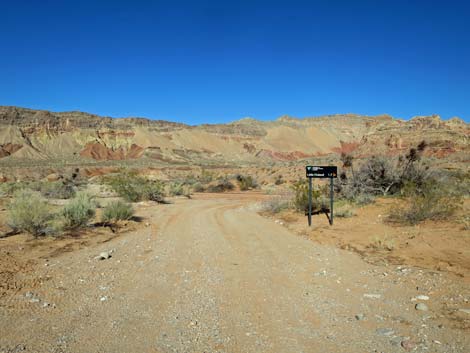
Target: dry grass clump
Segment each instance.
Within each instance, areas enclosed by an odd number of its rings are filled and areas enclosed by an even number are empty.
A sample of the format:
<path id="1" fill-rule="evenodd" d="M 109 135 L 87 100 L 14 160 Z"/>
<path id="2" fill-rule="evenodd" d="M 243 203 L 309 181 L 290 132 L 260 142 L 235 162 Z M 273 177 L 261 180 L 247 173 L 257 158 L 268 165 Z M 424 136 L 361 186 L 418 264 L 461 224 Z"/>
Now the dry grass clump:
<path id="1" fill-rule="evenodd" d="M 375 249 L 375 250 L 384 251 L 384 250 L 389 251 L 393 251 L 396 247 L 396 245 L 394 239 L 390 237 L 386 236 L 375 236 L 372 241 L 369 247 Z"/>
<path id="2" fill-rule="evenodd" d="M 353 210 L 349 208 L 343 207 L 336 210 L 334 210 L 334 216 L 340 218 L 349 218 L 355 216 L 355 214 Z"/>
<path id="3" fill-rule="evenodd" d="M 285 198 L 286 197 L 279 196 L 275 196 L 264 202 L 261 205 L 261 212 L 266 212 L 272 214 L 276 214 L 288 209 L 292 206 L 290 200 Z"/>

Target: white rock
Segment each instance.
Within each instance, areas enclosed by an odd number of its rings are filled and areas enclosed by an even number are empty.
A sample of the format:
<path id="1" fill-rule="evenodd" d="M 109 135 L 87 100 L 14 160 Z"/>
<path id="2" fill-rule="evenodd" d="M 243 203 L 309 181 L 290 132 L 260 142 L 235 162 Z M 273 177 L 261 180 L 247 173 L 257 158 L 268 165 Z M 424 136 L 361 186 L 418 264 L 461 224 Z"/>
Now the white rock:
<path id="1" fill-rule="evenodd" d="M 94 258 L 98 260 L 103 260 L 107 259 L 111 257 L 111 252 L 102 252 L 96 257 Z"/>
<path id="2" fill-rule="evenodd" d="M 429 296 L 423 295 L 419 295 L 412 299 L 413 300 L 421 300 L 426 301 L 430 299 Z"/>
<path id="3" fill-rule="evenodd" d="M 363 294 L 363 297 L 373 299 L 380 299 L 381 297 L 381 295 L 379 294 L 369 294 L 365 293 L 367 294 Z"/>
<path id="4" fill-rule="evenodd" d="M 418 303 L 415 305 L 415 309 L 419 311 L 428 311 L 429 309 L 427 305 L 423 303 Z"/>

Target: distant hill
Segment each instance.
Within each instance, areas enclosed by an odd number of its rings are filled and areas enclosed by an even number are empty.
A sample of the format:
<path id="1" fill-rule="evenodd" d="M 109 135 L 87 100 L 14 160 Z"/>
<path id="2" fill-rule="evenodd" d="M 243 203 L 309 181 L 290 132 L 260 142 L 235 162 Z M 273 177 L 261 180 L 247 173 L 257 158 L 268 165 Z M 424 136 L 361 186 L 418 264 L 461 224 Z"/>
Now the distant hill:
<path id="1" fill-rule="evenodd" d="M 375 116 L 365 116 L 353 114 L 335 115 L 300 119 L 288 116 L 283 116 L 274 121 L 258 121 L 249 117 L 227 124 L 208 124 L 193 126 L 178 123 L 140 118 L 113 118 L 78 112 L 54 112 L 6 106 L 0 106 L 0 163 L 24 159 L 31 160 L 93 160 L 98 161 L 138 159 L 168 164 L 177 163 L 202 164 L 213 163 L 229 163 L 235 165 L 239 163 L 271 163 L 300 160 L 316 156 L 344 153 L 353 153 L 359 157 L 374 154 L 393 155 L 404 151 L 424 139 L 428 142 L 427 155 L 439 158 L 455 156 L 461 159 L 469 156 L 469 124 L 458 118 L 443 121 L 439 116 L 416 117 L 408 121 L 399 120 L 387 115 Z"/>

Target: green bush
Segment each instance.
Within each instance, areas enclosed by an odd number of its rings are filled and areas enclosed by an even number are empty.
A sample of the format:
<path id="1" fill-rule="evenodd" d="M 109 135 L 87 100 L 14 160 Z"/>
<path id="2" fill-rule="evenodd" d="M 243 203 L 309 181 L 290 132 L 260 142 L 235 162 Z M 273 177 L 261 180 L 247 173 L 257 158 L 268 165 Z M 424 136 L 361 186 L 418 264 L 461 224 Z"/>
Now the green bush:
<path id="1" fill-rule="evenodd" d="M 172 182 L 174 183 L 170 183 L 169 190 L 170 197 L 171 196 L 180 196 L 184 194 L 184 186 L 182 183 L 176 182 Z"/>
<path id="2" fill-rule="evenodd" d="M 29 233 L 37 237 L 38 236 L 46 234 L 49 224 L 53 217 L 46 202 L 39 193 L 28 189 L 23 189 L 16 191 L 13 195 L 13 199 L 8 208 L 8 224 L 16 231 L 20 231 Z"/>
<path id="3" fill-rule="evenodd" d="M 406 203 L 405 207 L 395 206 L 391 208 L 388 219 L 393 222 L 414 225 L 428 219 L 439 220 L 444 220 L 449 218 L 461 207 L 462 201 L 461 196 L 452 192 L 446 184 L 435 180 L 429 180 L 418 188 L 409 183 L 404 189 Z"/>
<path id="4" fill-rule="evenodd" d="M 274 183 L 276 185 L 282 185 L 285 181 L 283 179 L 282 175 L 278 175 L 275 180 Z"/>
<path id="5" fill-rule="evenodd" d="M 25 182 L 6 182 L 1 184 L 0 185 L 0 196 L 3 197 L 11 197 L 16 191 L 27 188 L 28 184 Z"/>
<path id="6" fill-rule="evenodd" d="M 192 187 L 193 192 L 204 192 L 205 190 L 205 188 L 201 183 L 197 182 L 193 184 Z"/>
<path id="7" fill-rule="evenodd" d="M 246 191 L 250 189 L 256 188 L 258 186 L 256 181 L 255 180 L 252 176 L 249 176 L 237 175 L 236 179 L 237 179 L 241 191 Z"/>
<path id="8" fill-rule="evenodd" d="M 294 209 L 298 211 L 303 213 L 308 210 L 309 196 L 309 188 L 308 181 L 304 179 L 299 180 L 293 184 L 292 188 L 294 192 L 294 196 L 292 201 L 292 205 Z M 329 208 L 329 201 L 324 195 L 326 189 L 322 188 L 321 190 L 312 190 L 312 211 L 317 211 L 323 209 Z"/>
<path id="9" fill-rule="evenodd" d="M 96 205 L 94 201 L 88 194 L 84 193 L 77 193 L 74 199 L 67 205 L 62 209 L 61 216 L 63 217 L 64 227 L 66 229 L 75 229 L 86 226 L 90 220 L 94 217 L 95 213 Z"/>
<path id="10" fill-rule="evenodd" d="M 131 205 L 122 201 L 118 200 L 110 203 L 103 209 L 102 222 L 107 223 L 115 223 L 121 220 L 128 220 L 132 218 L 134 211 Z"/>
<path id="11" fill-rule="evenodd" d="M 214 174 L 206 170 L 202 170 L 201 175 L 199 179 L 202 183 L 209 183 L 213 181 L 214 179 Z"/>
<path id="12" fill-rule="evenodd" d="M 219 193 L 232 190 L 234 189 L 234 185 L 227 179 L 221 179 L 223 180 L 219 180 L 214 184 L 212 184 L 208 186 L 207 191 L 213 193 Z"/>
<path id="13" fill-rule="evenodd" d="M 163 202 L 163 185 L 158 181 L 151 181 L 132 173 L 125 173 L 105 178 L 104 180 L 116 193 L 127 201 L 132 202 L 136 202 L 144 200 L 150 200 L 159 202 Z"/>

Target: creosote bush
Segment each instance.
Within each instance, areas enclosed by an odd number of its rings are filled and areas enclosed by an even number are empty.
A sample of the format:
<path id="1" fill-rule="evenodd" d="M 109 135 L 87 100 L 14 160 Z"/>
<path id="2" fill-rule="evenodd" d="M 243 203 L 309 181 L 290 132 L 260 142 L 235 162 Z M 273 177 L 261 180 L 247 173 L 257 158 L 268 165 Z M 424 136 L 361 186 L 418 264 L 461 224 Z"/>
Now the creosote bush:
<path id="1" fill-rule="evenodd" d="M 212 184 L 207 187 L 207 191 L 211 193 L 218 193 L 233 190 L 234 186 L 229 180 L 224 178 L 217 181 L 213 184 Z"/>
<path id="2" fill-rule="evenodd" d="M 13 194 L 13 198 L 8 208 L 8 223 L 15 231 L 26 232 L 36 236 L 45 235 L 49 224 L 53 217 L 45 200 L 41 197 L 40 193 L 27 189 L 22 189 L 17 191 Z"/>
<path id="3" fill-rule="evenodd" d="M 462 201 L 461 196 L 455 193 L 444 183 L 434 180 L 429 180 L 419 187 L 410 183 L 405 186 L 403 191 L 406 204 L 405 206 L 395 206 L 390 210 L 388 220 L 392 222 L 414 225 L 428 219 L 437 220 L 445 220 L 450 218 L 461 207 Z"/>
<path id="4" fill-rule="evenodd" d="M 295 183 L 293 184 L 292 188 L 294 192 L 294 196 L 292 201 L 292 205 L 294 209 L 298 211 L 303 213 L 308 210 L 309 194 L 309 190 L 308 181 L 304 179 L 300 179 Z M 323 187 L 319 190 L 312 190 L 312 211 L 318 211 L 324 209 L 329 209 L 329 202 L 327 198 L 325 193 L 327 188 Z"/>
<path id="5" fill-rule="evenodd" d="M 91 219 L 93 218 L 95 214 L 96 204 L 92 198 L 86 193 L 81 192 L 76 194 L 75 198 L 71 200 L 70 204 L 65 205 L 61 212 L 61 215 L 63 219 L 63 225 L 65 229 L 75 229 L 86 226 Z"/>
<path id="6" fill-rule="evenodd" d="M 104 180 L 116 193 L 127 201 L 132 202 L 136 202 L 144 200 L 148 200 L 160 202 L 163 202 L 163 186 L 161 182 L 157 181 L 151 181 L 141 176 L 139 176 L 134 173 L 124 173 L 104 178 Z"/>
<path id="7" fill-rule="evenodd" d="M 278 175 L 275 180 L 274 183 L 276 185 L 282 185 L 285 181 L 283 179 L 282 175 Z"/>
<path id="8" fill-rule="evenodd" d="M 176 182 L 174 182 L 170 184 L 169 191 L 170 196 L 180 196 L 184 194 L 184 186 L 182 183 Z"/>
<path id="9" fill-rule="evenodd" d="M 102 222 L 107 223 L 117 223 L 118 221 L 131 219 L 134 214 L 134 211 L 131 205 L 125 202 L 118 200 L 119 201 L 114 201 L 110 203 L 103 209 L 102 218 Z"/>
<path id="10" fill-rule="evenodd" d="M 192 187 L 192 191 L 195 192 L 204 192 L 206 190 L 204 186 L 201 183 L 197 182 L 195 183 L 190 187 Z"/>
<path id="11" fill-rule="evenodd" d="M 245 191 L 259 187 L 258 186 L 258 185 L 254 178 L 251 176 L 237 175 L 236 178 L 237 180 L 241 191 Z"/>

